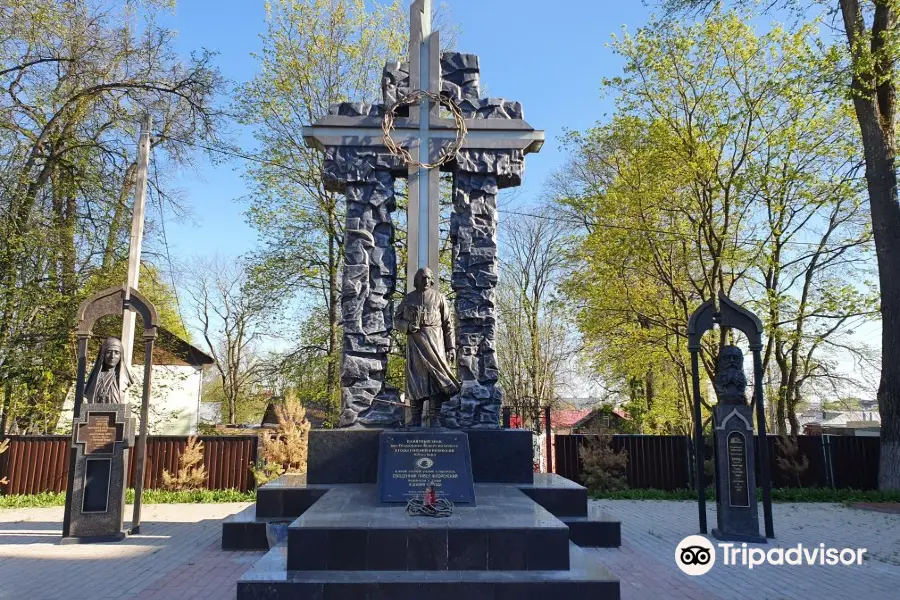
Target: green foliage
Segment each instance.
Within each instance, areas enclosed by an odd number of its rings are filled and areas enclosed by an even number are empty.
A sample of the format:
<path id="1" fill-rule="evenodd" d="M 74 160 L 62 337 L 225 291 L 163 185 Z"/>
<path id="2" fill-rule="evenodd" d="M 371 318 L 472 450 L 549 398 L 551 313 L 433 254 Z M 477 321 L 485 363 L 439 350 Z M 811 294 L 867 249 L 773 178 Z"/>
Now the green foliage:
<path id="1" fill-rule="evenodd" d="M 827 488 L 773 488 L 772 493 L 772 502 L 787 503 L 842 503 L 847 504 L 857 502 L 884 503 L 891 503 L 900 502 L 900 492 L 883 492 L 871 490 L 866 491 L 849 489 L 842 489 L 834 490 Z M 595 499 L 626 500 L 664 500 L 697 501 L 697 495 L 695 490 L 626 489 L 601 493 L 591 493 L 591 497 Z M 710 486 L 706 492 L 707 502 L 714 502 L 716 498 L 714 487 Z M 761 501 L 761 491 L 757 490 L 758 501 Z"/>
<path id="2" fill-rule="evenodd" d="M 301 326 L 290 333 L 293 350 L 286 355 L 280 375 L 286 387 L 296 388 L 303 398 L 315 399 L 337 417 L 339 400 L 341 270 L 343 259 L 344 202 L 340 194 L 326 191 L 321 184 L 323 153 L 307 146 L 297 131 L 326 114 L 330 106 L 345 101 L 370 102 L 380 96 L 380 74 L 386 60 L 403 55 L 405 17 L 400 0 L 367 2 L 363 0 L 274 0 L 267 3 L 267 29 L 262 39 L 258 73 L 238 94 L 235 109 L 243 123 L 252 126 L 263 161 L 249 165 L 245 173 L 249 188 L 247 220 L 260 233 L 262 247 L 253 257 L 255 282 L 274 299 L 302 315 Z"/>
<path id="3" fill-rule="evenodd" d="M 597 370 L 631 406 L 644 432 L 689 433 L 691 387 L 686 325 L 691 311 L 721 290 L 760 314 L 769 344 L 764 353 L 764 371 L 775 374 L 778 431 L 794 416 L 803 395 L 845 385 L 849 378 L 837 368 L 841 353 L 849 352 L 861 362 L 871 358 L 868 349 L 848 337 L 859 324 L 874 317 L 878 298 L 865 266 L 871 257 L 871 234 L 859 170 L 858 142 L 850 111 L 839 91 L 821 87 L 823 73 L 831 73 L 837 58 L 811 25 L 789 33 L 778 26 L 758 35 L 747 15 L 714 10 L 705 20 L 686 26 L 670 20 L 653 22 L 633 35 L 615 36 L 612 46 L 625 62 L 622 75 L 604 81 L 606 89 L 617 97 L 614 117 L 583 133 L 570 132 L 566 141 L 572 162 L 554 181 L 557 210 L 583 226 L 575 267 L 564 289 L 579 310 L 576 319 Z M 710 377 L 719 347 L 733 336 L 726 332 L 705 338 L 700 369 Z M 704 397 L 704 419 L 712 401 Z"/>
<path id="4" fill-rule="evenodd" d="M 144 262 L 141 266 L 139 280 L 139 292 L 152 302 L 157 311 L 160 325 L 183 340 L 191 341 L 191 337 L 180 314 L 175 293 L 171 283 L 165 280 L 161 272 L 152 264 Z M 81 293 L 85 298 L 102 290 L 123 285 L 127 278 L 128 263 L 125 259 L 117 261 L 107 269 L 94 271 L 84 284 Z M 102 319 L 95 330 L 95 338 L 112 336 L 119 337 L 121 333 L 121 316 Z M 139 315 L 136 322 L 139 329 L 141 325 Z"/>
<path id="5" fill-rule="evenodd" d="M 151 489 L 143 491 L 142 504 L 165 504 L 186 503 L 199 504 L 245 502 L 256 502 L 256 491 L 244 492 L 235 489 L 223 490 L 210 490 L 200 489 L 181 491 L 173 491 Z M 39 494 L 29 495 L 0 495 L 0 509 L 31 508 L 61 506 L 65 504 L 66 493 L 43 492 Z M 130 504 L 134 503 L 134 490 L 130 488 L 126 490 L 126 503 Z"/>
<path id="6" fill-rule="evenodd" d="M 28 2 L 0 0 L 0 87 L 8 92 L 0 97 L 0 217 L 0 377 L 4 401 L 18 429 L 51 431 L 66 393 L 75 377 L 75 341 L 72 335 L 78 305 L 91 290 L 124 283 L 124 271 L 118 267 L 126 257 L 132 200 L 136 176 L 135 147 L 138 120 L 147 107 L 154 107 L 153 166 L 173 173 L 190 158 L 195 143 L 214 143 L 220 116 L 212 104 L 223 83 L 208 52 L 182 58 L 174 47 L 174 32 L 159 25 L 160 11 L 170 11 L 174 2 L 163 0 L 121 3 L 103 0 Z M 147 245 L 155 243 L 161 211 L 169 211 L 166 178 L 151 177 L 147 217 Z M 160 297 L 165 327 L 182 334 L 179 320 Z M 153 276 L 147 276 L 148 289 L 154 288 Z"/>
<path id="7" fill-rule="evenodd" d="M 617 452 L 612 449 L 611 444 L 612 436 L 605 432 L 601 431 L 596 434 L 585 438 L 584 445 L 580 452 L 583 469 L 582 479 L 585 486 L 593 493 L 605 493 L 612 492 L 626 488 L 625 471 L 628 459 L 627 452 L 623 450 Z"/>

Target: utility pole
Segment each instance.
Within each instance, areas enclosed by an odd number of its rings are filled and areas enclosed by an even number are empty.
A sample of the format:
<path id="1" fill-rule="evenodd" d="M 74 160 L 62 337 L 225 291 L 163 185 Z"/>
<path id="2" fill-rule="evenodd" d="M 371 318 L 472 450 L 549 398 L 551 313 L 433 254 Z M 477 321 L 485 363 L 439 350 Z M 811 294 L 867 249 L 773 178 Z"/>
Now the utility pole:
<path id="1" fill-rule="evenodd" d="M 130 241 L 127 279 L 126 300 L 130 297 L 130 289 L 138 289 L 140 266 L 141 249 L 144 229 L 148 170 L 150 154 L 150 133 L 152 125 L 152 117 L 147 112 L 141 120 L 141 129 L 138 139 L 137 171 L 132 225 Z M 123 354 L 121 359 L 126 368 L 131 368 L 132 360 L 136 314 L 128 309 L 123 316 L 122 338 Z"/>

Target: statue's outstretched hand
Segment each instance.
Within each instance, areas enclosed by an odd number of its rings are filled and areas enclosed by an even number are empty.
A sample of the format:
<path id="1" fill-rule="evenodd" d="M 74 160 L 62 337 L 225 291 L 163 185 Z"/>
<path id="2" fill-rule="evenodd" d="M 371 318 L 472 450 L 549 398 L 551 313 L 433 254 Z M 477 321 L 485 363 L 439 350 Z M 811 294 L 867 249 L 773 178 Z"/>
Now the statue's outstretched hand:
<path id="1" fill-rule="evenodd" d="M 455 349 L 451 349 L 446 352 L 448 362 L 450 363 L 454 363 L 455 362 L 456 354 Z"/>

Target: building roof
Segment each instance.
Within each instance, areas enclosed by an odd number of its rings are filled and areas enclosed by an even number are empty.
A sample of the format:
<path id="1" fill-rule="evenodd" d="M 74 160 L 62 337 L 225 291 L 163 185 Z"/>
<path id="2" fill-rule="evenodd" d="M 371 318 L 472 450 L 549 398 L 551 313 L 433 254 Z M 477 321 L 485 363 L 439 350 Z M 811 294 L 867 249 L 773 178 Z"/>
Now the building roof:
<path id="1" fill-rule="evenodd" d="M 595 417 L 603 412 L 604 407 L 599 407 L 590 411 L 583 417 L 575 423 L 573 424 L 573 428 L 577 429 L 586 425 Z M 624 420 L 631 420 L 627 412 L 621 409 L 613 407 L 610 412 L 614 415 Z"/>
<path id="2" fill-rule="evenodd" d="M 862 426 L 877 426 L 881 421 L 880 414 L 876 411 L 845 411 L 820 423 L 824 427 L 846 426 L 851 423 L 855 426 L 860 426 L 856 423 L 866 423 Z"/>
<path id="3" fill-rule="evenodd" d="M 571 428 L 591 413 L 592 409 L 580 409 L 578 410 L 566 409 L 551 411 L 551 425 L 554 429 L 559 428 Z"/>
<path id="4" fill-rule="evenodd" d="M 152 361 L 154 365 L 181 366 L 189 366 L 201 367 L 212 364 L 216 361 L 206 353 L 174 333 L 162 327 L 157 327 L 157 337 L 154 345 Z M 140 335 L 135 335 L 132 357 L 132 365 L 143 365 L 144 359 L 144 341 Z"/>

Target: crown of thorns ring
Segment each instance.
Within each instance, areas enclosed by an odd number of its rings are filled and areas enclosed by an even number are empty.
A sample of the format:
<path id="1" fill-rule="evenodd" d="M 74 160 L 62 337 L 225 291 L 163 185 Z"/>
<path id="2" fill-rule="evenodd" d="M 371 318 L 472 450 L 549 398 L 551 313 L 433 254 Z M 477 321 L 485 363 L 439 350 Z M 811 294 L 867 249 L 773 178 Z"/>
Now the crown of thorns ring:
<path id="1" fill-rule="evenodd" d="M 420 90 L 413 90 L 399 99 L 386 110 L 382 120 L 383 143 L 391 153 L 401 158 L 406 164 L 421 168 L 430 169 L 439 167 L 454 159 L 457 151 L 461 149 L 467 134 L 465 119 L 460 108 L 454 100 L 436 93 Z M 409 151 L 395 142 L 391 136 L 391 132 L 394 128 L 394 123 L 397 109 L 404 106 L 410 106 L 420 101 L 424 96 L 446 107 L 452 114 L 455 122 L 457 135 L 454 141 L 442 150 L 437 160 L 432 163 L 424 163 L 414 159 Z"/>

